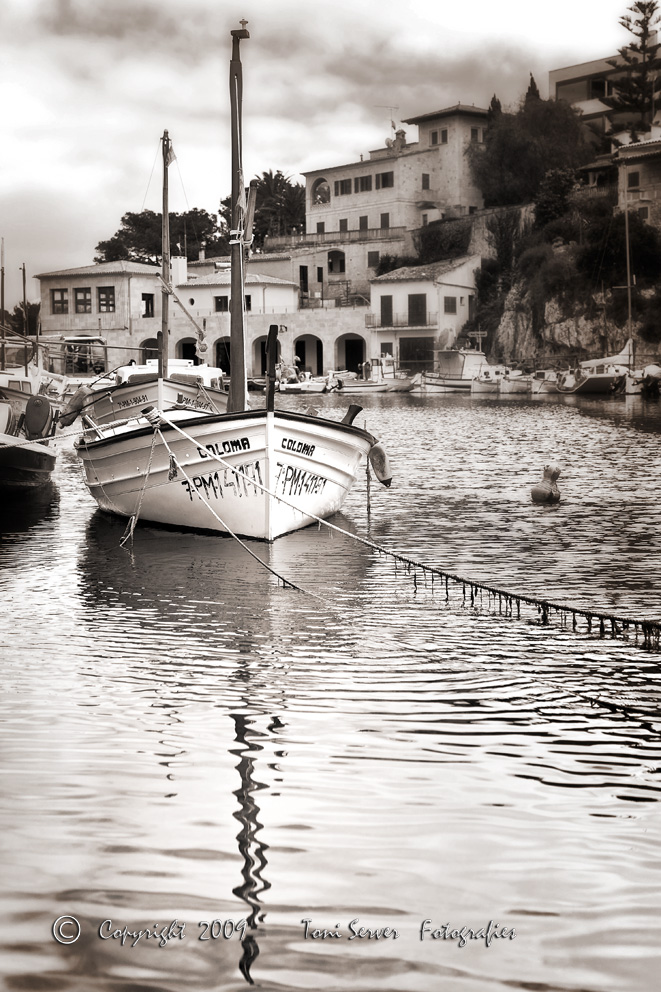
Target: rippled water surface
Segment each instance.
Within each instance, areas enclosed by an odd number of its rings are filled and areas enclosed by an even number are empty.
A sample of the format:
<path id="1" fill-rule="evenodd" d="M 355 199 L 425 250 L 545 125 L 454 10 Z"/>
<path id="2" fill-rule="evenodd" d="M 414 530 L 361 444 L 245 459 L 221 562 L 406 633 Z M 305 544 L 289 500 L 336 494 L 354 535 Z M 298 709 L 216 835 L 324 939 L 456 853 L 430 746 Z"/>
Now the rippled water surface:
<path id="1" fill-rule="evenodd" d="M 557 616 L 544 627 L 534 606 L 508 617 L 486 595 L 466 601 L 461 585 L 445 585 L 341 534 L 316 527 L 252 549 L 299 590 L 283 586 L 230 539 L 138 527 L 131 551 L 119 547 L 125 524 L 98 512 L 81 479 L 71 439 L 62 440 L 54 485 L 37 498 L 2 507 L 0 563 L 2 690 L 0 706 L 3 989 L 120 992 L 263 990 L 499 992 L 507 989 L 644 992 L 658 988 L 660 901 L 661 656 L 621 638 L 597 638 Z M 415 397 L 368 397 L 358 419 L 386 443 L 396 476 L 391 490 L 372 484 L 368 518 L 364 476 L 334 520 L 343 530 L 461 576 L 529 596 L 635 619 L 661 619 L 661 409 L 637 399 Z M 550 459 L 560 464 L 562 501 L 551 508 L 532 504 L 529 491 Z M 51 927 L 62 916 L 76 917 L 81 933 L 75 943 L 56 942 Z M 347 403 L 324 396 L 314 403 L 339 419 Z M 74 921 L 60 922 L 61 940 L 76 935 Z M 309 402 L 290 396 L 282 405 L 303 410 Z M 350 938 L 360 926 L 382 935 Z"/>

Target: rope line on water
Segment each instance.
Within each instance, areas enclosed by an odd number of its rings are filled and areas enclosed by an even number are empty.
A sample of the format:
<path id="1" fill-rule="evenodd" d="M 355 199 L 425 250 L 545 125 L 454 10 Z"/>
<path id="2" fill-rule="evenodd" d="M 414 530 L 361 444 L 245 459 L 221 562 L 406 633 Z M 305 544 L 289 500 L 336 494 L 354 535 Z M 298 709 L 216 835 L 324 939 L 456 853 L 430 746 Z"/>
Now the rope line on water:
<path id="1" fill-rule="evenodd" d="M 588 634 L 593 633 L 593 624 L 598 624 L 599 638 L 605 638 L 607 624 L 612 638 L 626 636 L 633 626 L 637 645 L 639 634 L 642 638 L 642 646 L 648 650 L 659 651 L 661 647 L 661 621 L 625 617 L 581 607 L 573 606 L 514 592 L 483 582 L 479 582 L 412 558 L 384 547 L 367 538 L 352 533 L 306 510 L 302 509 L 248 476 L 219 455 L 206 449 L 209 456 L 247 480 L 267 494 L 318 523 L 406 566 L 409 572 L 413 569 L 413 581 L 417 588 L 416 570 L 420 570 L 423 574 L 441 578 L 445 584 L 446 602 L 449 598 L 449 581 L 462 586 L 463 602 L 467 602 L 467 590 L 470 595 L 470 605 L 475 606 L 476 592 L 485 592 L 498 601 L 500 614 L 514 617 L 514 605 L 519 619 L 521 603 L 536 607 L 542 626 L 550 623 L 551 613 L 560 614 L 562 626 L 566 625 L 566 617 L 571 615 L 573 630 L 577 630 L 577 616 L 586 619 Z M 199 442 L 162 414 L 161 419 L 197 447 Z"/>

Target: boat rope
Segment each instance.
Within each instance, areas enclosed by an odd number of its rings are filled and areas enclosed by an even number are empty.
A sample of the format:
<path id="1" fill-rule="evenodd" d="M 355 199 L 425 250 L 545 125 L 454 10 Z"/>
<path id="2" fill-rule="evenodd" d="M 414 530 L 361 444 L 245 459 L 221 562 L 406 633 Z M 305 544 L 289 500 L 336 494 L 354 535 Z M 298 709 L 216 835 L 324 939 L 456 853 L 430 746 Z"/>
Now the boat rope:
<path id="1" fill-rule="evenodd" d="M 249 555 L 276 577 L 283 584 L 283 588 L 290 587 L 320 600 L 324 598 L 295 584 L 278 573 L 267 563 L 251 550 L 239 536 L 233 532 L 230 528 L 215 511 L 194 484 L 170 447 L 157 424 L 154 436 L 158 433 L 170 457 L 170 468 L 167 480 L 172 481 L 180 471 L 191 487 L 203 503 L 215 518 L 233 539 L 247 551 Z M 160 415 L 156 412 L 156 417 L 160 419 Z"/>
<path id="2" fill-rule="evenodd" d="M 577 617 L 583 618 L 587 624 L 587 633 L 592 634 L 594 628 L 601 639 L 608 635 L 612 638 L 628 637 L 630 630 L 634 630 L 636 646 L 641 641 L 641 646 L 650 651 L 661 651 L 661 621 L 626 617 L 513 592 L 490 584 L 476 581 L 389 549 L 369 539 L 350 532 L 316 515 L 308 510 L 303 510 L 282 496 L 275 493 L 234 466 L 221 456 L 207 449 L 208 455 L 267 494 L 329 529 L 363 545 L 380 554 L 384 555 L 405 566 L 409 575 L 413 569 L 413 582 L 416 589 L 418 570 L 425 579 L 430 575 L 433 587 L 435 576 L 443 580 L 445 588 L 445 600 L 449 602 L 449 582 L 461 586 L 464 605 L 470 597 L 470 606 L 476 607 L 477 594 L 487 593 L 490 601 L 498 602 L 498 611 L 501 615 L 513 617 L 515 606 L 517 619 L 521 616 L 521 603 L 535 607 L 541 624 L 548 625 L 553 615 L 560 618 L 561 626 L 566 626 L 566 618 L 571 615 L 573 630 L 577 631 Z M 164 415 L 159 414 L 163 421 L 197 447 L 198 441 Z"/>
<path id="3" fill-rule="evenodd" d="M 147 484 L 149 479 L 157 436 L 157 432 L 154 430 L 147 468 L 135 512 L 129 519 L 126 530 L 120 542 L 120 546 L 124 547 L 129 540 L 133 543 L 133 536 L 136 525 L 138 521 L 142 505 Z"/>

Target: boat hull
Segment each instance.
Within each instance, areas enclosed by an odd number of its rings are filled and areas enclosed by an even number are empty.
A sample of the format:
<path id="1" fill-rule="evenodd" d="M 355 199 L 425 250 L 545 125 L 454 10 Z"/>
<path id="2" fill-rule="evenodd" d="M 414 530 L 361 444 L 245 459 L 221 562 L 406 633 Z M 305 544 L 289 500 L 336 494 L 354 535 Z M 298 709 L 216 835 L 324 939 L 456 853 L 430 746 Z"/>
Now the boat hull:
<path id="1" fill-rule="evenodd" d="M 470 391 L 472 379 L 459 376 L 446 375 L 429 372 L 422 372 L 418 388 L 423 392 Z"/>
<path id="2" fill-rule="evenodd" d="M 318 517 L 325 518 L 339 510 L 356 478 L 359 465 L 374 443 L 374 437 L 359 428 L 292 412 L 260 410 L 233 415 L 177 418 L 177 426 L 189 436 L 185 438 L 173 425 L 164 424 L 160 429 L 180 468 L 175 472 L 167 446 L 143 419 L 138 427 L 103 430 L 95 441 L 90 430 L 76 445 L 88 488 L 101 508 L 117 515 L 185 529 L 208 530 L 270 541 L 284 534 L 306 527 Z"/>
<path id="3" fill-rule="evenodd" d="M 563 384 L 562 380 L 559 380 L 556 387 L 558 393 L 568 394 L 591 395 L 611 395 L 620 373 L 614 372 L 612 373 L 602 373 L 590 374 L 567 385 Z"/>
<path id="4" fill-rule="evenodd" d="M 374 393 L 388 393 L 409 392 L 414 388 L 414 384 L 412 380 L 408 378 L 398 378 L 373 381 L 357 379 L 344 381 L 336 390 L 343 395 L 362 395 Z"/>
<path id="5" fill-rule="evenodd" d="M 186 408 L 204 413 L 223 413 L 227 407 L 227 392 L 206 386 L 202 387 L 196 383 L 184 382 L 169 378 L 162 380 L 162 398 L 159 403 L 157 375 L 142 382 L 126 382 L 91 394 L 86 401 L 81 412 L 89 416 L 96 424 L 105 425 L 126 417 L 136 417 L 146 406 L 157 405 L 162 409 Z"/>
<path id="6" fill-rule="evenodd" d="M 23 439 L 12 435 L 0 434 L 0 489 L 11 490 L 22 490 L 38 488 L 49 482 L 56 463 L 56 453 L 42 444 L 34 442 L 24 443 Z"/>

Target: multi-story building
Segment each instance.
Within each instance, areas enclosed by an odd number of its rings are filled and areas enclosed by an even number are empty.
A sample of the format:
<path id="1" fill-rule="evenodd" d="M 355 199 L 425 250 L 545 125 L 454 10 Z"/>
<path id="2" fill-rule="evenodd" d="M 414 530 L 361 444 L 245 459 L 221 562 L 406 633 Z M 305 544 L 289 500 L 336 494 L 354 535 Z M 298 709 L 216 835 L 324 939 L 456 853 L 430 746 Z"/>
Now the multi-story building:
<path id="1" fill-rule="evenodd" d="M 383 254 L 409 256 L 414 254 L 413 232 L 440 219 L 473 214 L 484 205 L 481 193 L 474 184 L 466 149 L 472 143 L 483 143 L 487 122 L 487 111 L 475 106 L 458 105 L 407 119 L 404 123 L 419 127 L 418 141 L 408 142 L 402 128 L 382 148 L 370 151 L 368 159 L 306 172 L 306 234 L 267 239 L 259 264 L 265 272 L 269 254 L 279 255 L 279 276 L 298 280 L 304 298 L 369 296 L 369 283 Z"/>

